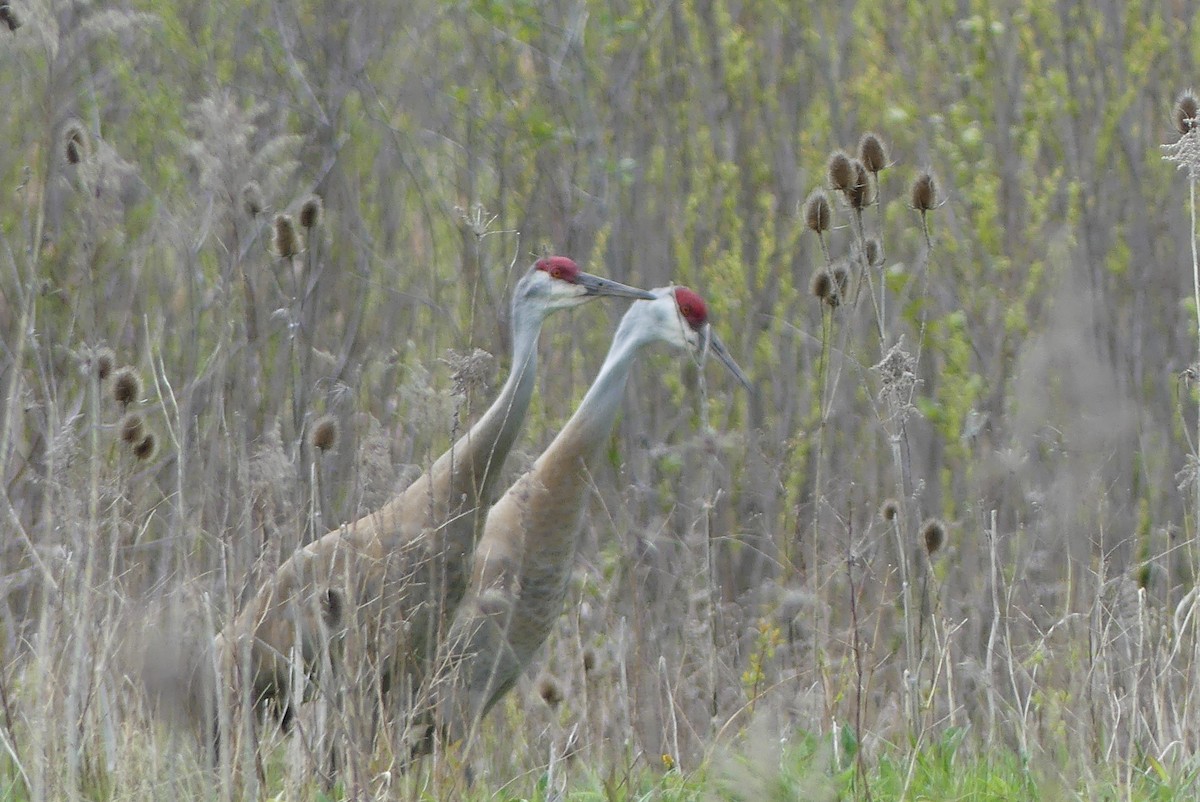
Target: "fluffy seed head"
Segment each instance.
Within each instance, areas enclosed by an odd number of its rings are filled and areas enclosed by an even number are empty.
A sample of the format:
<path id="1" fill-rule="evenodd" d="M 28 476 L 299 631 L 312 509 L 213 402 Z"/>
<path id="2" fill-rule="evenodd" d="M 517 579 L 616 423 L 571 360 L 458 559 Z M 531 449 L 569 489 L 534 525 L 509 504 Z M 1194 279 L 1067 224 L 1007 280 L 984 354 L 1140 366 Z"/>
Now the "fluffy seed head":
<path id="1" fill-rule="evenodd" d="M 79 123 L 73 122 L 64 130 L 64 153 L 69 164 L 78 164 L 87 158 L 89 150 L 89 142 L 85 131 Z"/>
<path id="2" fill-rule="evenodd" d="M 1187 134 L 1196 123 L 1197 116 L 1200 111 L 1200 104 L 1191 90 L 1184 90 L 1178 97 L 1174 109 L 1173 118 L 1176 129 L 1181 134 Z"/>
<path id="3" fill-rule="evenodd" d="M 914 180 L 911 190 L 911 204 L 913 208 L 922 213 L 928 212 L 935 207 L 937 200 L 935 183 L 933 177 L 928 173 L 922 173 Z"/>
<path id="4" fill-rule="evenodd" d="M 804 210 L 805 221 L 808 228 L 813 231 L 819 233 L 829 230 L 831 222 L 831 213 L 827 195 L 823 190 L 817 189 L 811 193 L 805 203 Z"/>
<path id="5" fill-rule="evenodd" d="M 135 402 L 141 394 L 140 378 L 131 367 L 123 367 L 117 371 L 113 378 L 112 394 L 115 401 L 123 406 L 127 406 Z"/>
<path id="6" fill-rule="evenodd" d="M 834 190 L 847 191 L 850 187 L 854 178 L 851 161 L 845 152 L 839 150 L 832 152 L 827 165 L 827 172 L 830 185 Z"/>
<path id="7" fill-rule="evenodd" d="M 924 522 L 921 529 L 921 535 L 926 552 L 931 556 L 937 552 L 944 544 L 946 532 L 944 523 L 940 519 L 932 518 Z"/>
<path id="8" fill-rule="evenodd" d="M 134 456 L 140 460 L 149 460 L 153 455 L 155 450 L 156 442 L 153 433 L 147 432 L 139 442 L 134 447 Z"/>
<path id="9" fill-rule="evenodd" d="M 313 429 L 311 442 L 313 446 L 320 451 L 324 452 L 332 448 L 336 441 L 338 431 L 336 420 L 330 416 L 325 416 L 317 421 Z"/>
<path id="10" fill-rule="evenodd" d="M 247 215 L 253 218 L 258 216 L 264 210 L 264 200 L 261 187 L 257 181 L 251 180 L 244 185 L 241 192 L 243 207 Z"/>
<path id="11" fill-rule="evenodd" d="M 538 685 L 538 693 L 545 703 L 552 708 L 557 707 L 563 700 L 563 694 L 561 689 L 557 682 L 551 677 L 548 676 L 541 679 Z"/>
<path id="12" fill-rule="evenodd" d="M 851 207 L 860 211 L 865 208 L 871 203 L 873 195 L 866 168 L 861 161 L 855 159 L 850 162 L 852 182 L 845 192 L 847 200 Z"/>
<path id="13" fill-rule="evenodd" d="M 879 515 L 882 520 L 886 522 L 894 521 L 900 515 L 900 504 L 898 500 L 894 498 L 887 498 L 881 504 L 879 510 Z"/>
<path id="14" fill-rule="evenodd" d="M 0 3 L 0 22 L 3 22 L 11 32 L 15 32 L 21 26 L 22 22 L 19 16 L 8 2 Z"/>
<path id="15" fill-rule="evenodd" d="M 888 166 L 888 156 L 886 148 L 881 139 L 875 133 L 865 133 L 859 141 L 859 158 L 867 170 L 872 173 L 877 174 Z"/>
<path id="16" fill-rule="evenodd" d="M 282 258 L 292 258 L 300 252 L 299 242 L 296 232 L 294 222 L 290 215 L 280 214 L 275 217 L 274 224 L 273 247 L 275 254 Z"/>
<path id="17" fill-rule="evenodd" d="M 299 216 L 299 221 L 301 226 L 306 229 L 311 229 L 316 227 L 320 224 L 323 208 L 323 203 L 321 198 L 316 195 L 312 195 L 302 204 Z"/>
<path id="18" fill-rule="evenodd" d="M 830 274 L 828 270 L 824 268 L 818 268 L 813 274 L 810 283 L 810 290 L 814 297 L 827 302 L 833 290 L 833 282 Z"/>
<path id="19" fill-rule="evenodd" d="M 142 438 L 144 430 L 144 425 L 142 416 L 135 412 L 130 412 L 123 417 L 120 423 L 120 436 L 122 441 L 131 444 L 138 443 Z"/>

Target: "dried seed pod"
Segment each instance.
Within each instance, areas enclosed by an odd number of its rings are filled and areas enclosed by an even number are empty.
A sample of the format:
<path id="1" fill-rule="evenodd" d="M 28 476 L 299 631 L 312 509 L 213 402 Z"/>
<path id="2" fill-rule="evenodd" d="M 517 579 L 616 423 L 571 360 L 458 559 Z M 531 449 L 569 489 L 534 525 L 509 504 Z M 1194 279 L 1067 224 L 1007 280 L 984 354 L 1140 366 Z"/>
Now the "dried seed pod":
<path id="1" fill-rule="evenodd" d="M 900 502 L 894 498 L 887 498 L 881 504 L 879 508 L 879 515 L 882 520 L 886 522 L 890 522 L 896 519 L 900 513 Z"/>
<path id="2" fill-rule="evenodd" d="M 866 264 L 871 267 L 878 267 L 882 265 L 884 260 L 884 256 L 882 246 L 878 238 L 874 237 L 870 237 L 865 242 L 863 246 L 863 256 Z"/>
<path id="3" fill-rule="evenodd" d="M 813 274 L 810 283 L 810 290 L 813 296 L 824 302 L 828 302 L 830 296 L 834 291 L 834 287 L 832 278 L 828 270 L 824 268 L 818 268 Z"/>
<path id="4" fill-rule="evenodd" d="M 539 695 L 548 706 L 555 708 L 562 702 L 564 697 L 561 689 L 556 681 L 551 677 L 547 676 L 542 678 L 538 685 L 538 691 Z"/>
<path id="5" fill-rule="evenodd" d="M 911 206 L 922 214 L 931 210 L 936 206 L 937 199 L 935 181 L 929 173 L 922 173 L 914 180 L 911 190 Z"/>
<path id="6" fill-rule="evenodd" d="M 106 381 L 111 374 L 115 363 L 115 355 L 111 348 L 105 347 L 100 347 L 95 350 L 92 355 L 89 362 L 89 367 L 93 369 L 97 378 L 101 382 Z"/>
<path id="7" fill-rule="evenodd" d="M 1177 130 L 1180 134 L 1187 134 L 1194 127 L 1200 108 L 1200 104 L 1190 89 L 1182 92 L 1177 98 L 1173 114 L 1174 123 Z"/>
<path id="8" fill-rule="evenodd" d="M 153 433 L 147 432 L 144 436 L 134 447 L 133 453 L 136 458 L 143 461 L 151 458 L 155 452 L 156 441 Z"/>
<path id="9" fill-rule="evenodd" d="M 275 217 L 274 224 L 273 247 L 275 254 L 282 258 L 292 258 L 300 252 L 299 242 L 291 215 L 281 214 Z"/>
<path id="10" fill-rule="evenodd" d="M 876 175 L 888 166 L 888 156 L 886 147 L 880 138 L 875 134 L 870 132 L 863 135 L 859 143 L 859 158 L 868 172 Z"/>
<path id="11" fill-rule="evenodd" d="M 924 522 L 921 529 L 921 536 L 926 552 L 931 556 L 937 552 L 944 544 L 946 532 L 944 522 L 936 518 L 931 518 Z"/>
<path id="12" fill-rule="evenodd" d="M 247 215 L 253 218 L 258 216 L 264 210 L 264 200 L 261 188 L 257 181 L 251 180 L 244 185 L 241 192 L 243 207 Z"/>
<path id="13" fill-rule="evenodd" d="M 323 203 L 321 198 L 316 195 L 312 195 L 302 204 L 299 216 L 299 221 L 301 226 L 306 229 L 312 229 L 319 226 L 323 210 Z"/>
<path id="14" fill-rule="evenodd" d="M 142 439 L 144 431 L 144 424 L 142 416 L 134 411 L 125 415 L 120 422 L 120 436 L 122 441 L 130 444 L 139 443 Z"/>
<path id="15" fill-rule="evenodd" d="M 19 16 L 9 3 L 4 2 L 0 4 L 0 22 L 7 26 L 10 32 L 14 32 L 23 24 Z"/>
<path id="16" fill-rule="evenodd" d="M 861 211 L 869 205 L 874 197 L 866 168 L 860 160 L 854 158 L 850 164 L 852 177 L 850 186 L 845 190 L 845 195 L 850 206 L 856 210 Z"/>
<path id="17" fill-rule="evenodd" d="M 836 291 L 830 296 L 835 298 L 837 302 L 830 304 L 836 306 L 845 296 L 848 288 L 849 280 L 849 270 L 847 266 L 843 261 L 833 266 L 831 274 Z"/>
<path id="18" fill-rule="evenodd" d="M 135 371 L 130 367 L 122 367 L 113 377 L 112 395 L 115 401 L 125 407 L 137 401 L 141 393 L 141 387 L 140 380 Z"/>
<path id="19" fill-rule="evenodd" d="M 854 178 L 850 159 L 845 152 L 838 150 L 831 154 L 827 167 L 827 172 L 830 185 L 834 190 L 846 192 L 850 187 Z"/>
<path id="20" fill-rule="evenodd" d="M 829 230 L 831 223 L 831 211 L 827 195 L 823 190 L 817 189 L 810 194 L 804 205 L 804 216 L 807 227 L 814 232 L 821 233 Z"/>
<path id="21" fill-rule="evenodd" d="M 89 142 L 85 129 L 77 122 L 72 122 L 64 129 L 63 140 L 64 152 L 67 162 L 73 165 L 78 164 L 87 159 L 89 152 Z"/>
<path id="22" fill-rule="evenodd" d="M 336 441 L 338 432 L 336 420 L 330 416 L 324 416 L 316 422 L 312 432 L 311 440 L 313 447 L 323 452 L 332 448 Z"/>

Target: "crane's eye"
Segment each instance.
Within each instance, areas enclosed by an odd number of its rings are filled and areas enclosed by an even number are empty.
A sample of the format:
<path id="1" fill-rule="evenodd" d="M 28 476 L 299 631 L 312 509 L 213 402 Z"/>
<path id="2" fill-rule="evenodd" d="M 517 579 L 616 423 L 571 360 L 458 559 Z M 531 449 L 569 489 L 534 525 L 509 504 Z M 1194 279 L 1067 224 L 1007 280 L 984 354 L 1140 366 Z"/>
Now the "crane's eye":
<path id="1" fill-rule="evenodd" d="M 552 278 L 561 280 L 564 276 L 564 271 L 562 267 L 558 265 L 554 265 L 549 271 Z"/>

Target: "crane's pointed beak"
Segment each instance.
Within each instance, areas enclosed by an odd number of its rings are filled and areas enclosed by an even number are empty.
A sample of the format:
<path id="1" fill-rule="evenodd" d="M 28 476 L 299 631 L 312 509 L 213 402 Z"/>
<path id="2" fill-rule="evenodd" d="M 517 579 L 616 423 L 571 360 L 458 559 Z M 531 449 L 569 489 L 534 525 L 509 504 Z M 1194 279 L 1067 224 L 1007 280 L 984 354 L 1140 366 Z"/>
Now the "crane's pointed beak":
<path id="1" fill-rule="evenodd" d="M 583 287 L 586 291 L 585 296 L 608 296 L 647 300 L 654 300 L 656 296 L 646 291 L 608 279 L 580 271 L 575 278 L 575 283 Z"/>
<path id="2" fill-rule="evenodd" d="M 717 356 L 720 361 L 730 370 L 741 384 L 748 390 L 752 390 L 752 384 L 733 358 L 710 324 L 707 328 L 708 349 Z"/>

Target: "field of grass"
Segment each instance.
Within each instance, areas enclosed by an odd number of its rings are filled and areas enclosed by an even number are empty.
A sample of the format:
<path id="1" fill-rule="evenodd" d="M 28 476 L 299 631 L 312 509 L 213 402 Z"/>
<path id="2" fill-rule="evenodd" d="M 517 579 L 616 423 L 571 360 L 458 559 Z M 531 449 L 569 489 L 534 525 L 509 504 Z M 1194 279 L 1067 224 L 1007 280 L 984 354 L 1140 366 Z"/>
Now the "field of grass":
<path id="1" fill-rule="evenodd" d="M 0 707 L 0 801 L 187 799 L 910 799 L 1186 800 L 1200 797 L 1200 547 L 1200 285 L 1195 202 L 1200 150 L 1189 87 L 1200 74 L 1200 11 L 1173 0 L 950 0 L 800 4 L 778 0 L 354 0 L 224 3 L 171 0 L 0 0 Z M 685 283 L 709 300 L 714 328 L 752 380 L 752 392 L 696 360 L 656 347 L 638 365 L 588 495 L 586 521 L 564 611 L 538 660 L 467 744 L 442 744 L 415 762 L 404 717 L 390 717 L 375 741 L 370 694 L 322 676 L 286 736 L 239 706 L 245 686 L 214 663 L 211 640 L 299 546 L 380 507 L 423 472 L 489 404 L 510 369 L 509 294 L 528 265 L 546 252 L 570 255 L 586 270 L 645 288 Z M 553 318 L 542 333 L 537 391 L 501 485 L 529 467 L 580 402 L 626 305 L 602 301 Z M 213 680 L 232 696 L 223 755 L 214 763 L 205 731 Z"/>

